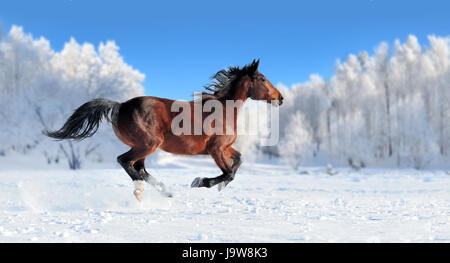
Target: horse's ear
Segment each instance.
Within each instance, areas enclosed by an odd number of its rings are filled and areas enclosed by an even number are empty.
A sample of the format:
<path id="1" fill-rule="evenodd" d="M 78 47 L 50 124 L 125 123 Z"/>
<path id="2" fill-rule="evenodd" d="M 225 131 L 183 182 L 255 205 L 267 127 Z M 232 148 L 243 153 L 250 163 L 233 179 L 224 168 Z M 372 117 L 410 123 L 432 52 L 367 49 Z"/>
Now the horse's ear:
<path id="1" fill-rule="evenodd" d="M 249 72 L 248 70 L 250 77 L 252 77 L 253 78 L 255 74 L 256 74 L 258 70 L 259 62 L 261 60 L 257 59 L 258 60 L 254 59 L 252 63 L 251 63 L 249 67 Z"/>

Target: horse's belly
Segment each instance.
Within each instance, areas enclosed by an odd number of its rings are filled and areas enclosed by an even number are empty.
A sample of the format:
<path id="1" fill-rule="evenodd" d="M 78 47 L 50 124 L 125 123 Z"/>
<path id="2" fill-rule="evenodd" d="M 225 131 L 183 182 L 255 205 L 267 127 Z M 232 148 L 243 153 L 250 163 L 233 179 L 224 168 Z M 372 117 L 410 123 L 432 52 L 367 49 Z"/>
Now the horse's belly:
<path id="1" fill-rule="evenodd" d="M 188 136 L 180 135 L 182 136 L 170 135 L 166 135 L 163 143 L 159 148 L 167 152 L 175 154 L 188 155 L 194 155 L 207 154 L 206 149 L 206 140 L 204 136 Z"/>

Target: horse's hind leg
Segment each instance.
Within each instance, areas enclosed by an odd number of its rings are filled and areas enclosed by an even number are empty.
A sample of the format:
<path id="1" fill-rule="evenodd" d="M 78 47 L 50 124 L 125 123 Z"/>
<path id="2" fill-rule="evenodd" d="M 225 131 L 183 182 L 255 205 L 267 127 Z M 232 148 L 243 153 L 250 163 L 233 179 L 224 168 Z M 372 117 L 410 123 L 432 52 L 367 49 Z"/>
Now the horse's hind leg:
<path id="1" fill-rule="evenodd" d="M 149 173 L 147 171 L 145 168 L 145 157 L 141 159 L 137 160 L 134 165 L 134 167 L 138 172 L 146 175 L 146 177 L 145 181 L 154 187 L 158 192 L 167 197 L 172 197 L 173 195 L 169 192 L 167 192 L 165 185 L 161 182 L 159 181 Z"/>
<path id="2" fill-rule="evenodd" d="M 144 190 L 145 186 L 145 181 L 160 189 L 165 190 L 163 184 L 159 182 L 154 178 L 145 170 L 144 163 L 145 157 L 154 152 L 157 148 L 159 144 L 156 144 L 151 147 L 133 148 L 127 152 L 117 157 L 117 160 L 131 178 L 135 185 L 135 189 L 134 193 L 137 199 L 140 201 L 142 200 L 142 194 Z M 170 196 L 170 194 L 165 194 L 166 196 Z"/>
<path id="3" fill-rule="evenodd" d="M 137 159 L 141 158 L 146 156 L 146 152 L 141 149 L 132 148 L 132 149 L 125 153 L 117 157 L 117 160 L 133 181 L 135 185 L 135 189 L 134 193 L 137 199 L 140 201 L 142 200 L 142 195 L 148 175 L 140 170 L 137 170 L 134 165 Z"/>

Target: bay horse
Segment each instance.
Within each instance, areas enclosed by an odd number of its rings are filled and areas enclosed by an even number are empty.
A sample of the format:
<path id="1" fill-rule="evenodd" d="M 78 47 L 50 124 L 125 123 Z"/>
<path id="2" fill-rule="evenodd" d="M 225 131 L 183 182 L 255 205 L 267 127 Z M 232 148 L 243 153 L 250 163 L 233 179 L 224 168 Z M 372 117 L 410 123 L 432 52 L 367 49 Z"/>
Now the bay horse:
<path id="1" fill-rule="evenodd" d="M 192 182 L 191 187 L 205 187 L 209 188 L 218 184 L 219 191 L 234 179 L 237 170 L 241 164 L 241 154 L 232 147 L 237 137 L 237 115 L 244 102 L 249 98 L 263 101 L 277 105 L 282 105 L 283 95 L 258 71 L 259 59 L 241 68 L 231 66 L 227 69 L 219 71 L 211 77 L 212 83 L 204 87 L 206 91 L 201 93 L 200 102 L 203 104 L 211 100 L 216 100 L 223 105 L 223 119 L 212 122 L 211 127 L 220 127 L 234 130 L 231 134 L 206 133 L 202 130 L 200 134 L 175 134 L 171 129 L 173 120 L 179 114 L 171 110 L 175 102 L 188 107 L 192 126 L 204 121 L 207 116 L 203 111 L 200 118 L 195 119 L 194 112 L 195 104 L 198 100 L 180 102 L 168 99 L 149 96 L 136 97 L 122 103 L 100 98 L 88 102 L 79 107 L 67 120 L 60 130 L 54 131 L 44 131 L 45 135 L 60 140 L 65 139 L 82 140 L 91 136 L 98 130 L 100 122 L 104 119 L 112 123 L 113 130 L 120 141 L 132 148 L 116 158 L 118 162 L 132 179 L 135 186 L 134 194 L 140 202 L 146 182 L 152 185 L 162 194 L 168 197 L 172 196 L 165 188 L 163 184 L 148 173 L 144 166 L 145 158 L 159 148 L 170 153 L 182 155 L 210 155 L 221 170 L 223 175 L 212 178 L 202 178 L 198 177 Z M 226 101 L 243 101 L 232 112 L 226 111 Z M 227 114 L 233 114 L 232 121 L 228 121 Z"/>

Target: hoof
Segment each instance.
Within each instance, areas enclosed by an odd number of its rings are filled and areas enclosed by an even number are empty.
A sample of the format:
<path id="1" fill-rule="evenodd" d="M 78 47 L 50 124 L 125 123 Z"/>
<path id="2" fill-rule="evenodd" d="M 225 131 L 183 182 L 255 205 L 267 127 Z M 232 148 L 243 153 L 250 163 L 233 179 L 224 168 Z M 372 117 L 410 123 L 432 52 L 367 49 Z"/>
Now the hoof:
<path id="1" fill-rule="evenodd" d="M 229 181 L 224 181 L 218 184 L 218 190 L 219 192 L 224 188 L 231 182 Z"/>
<path id="2" fill-rule="evenodd" d="M 165 197 L 172 198 L 173 196 L 173 194 L 169 192 L 165 192 L 161 194 Z"/>
<path id="3" fill-rule="evenodd" d="M 138 201 L 141 202 L 142 200 L 142 192 L 139 190 L 135 190 L 134 193 L 135 196 Z"/>
<path id="4" fill-rule="evenodd" d="M 201 187 L 202 185 L 202 178 L 198 177 L 196 178 L 195 178 L 193 182 L 191 184 L 191 188 Z"/>
<path id="5" fill-rule="evenodd" d="M 219 193 L 224 187 L 225 189 L 226 184 L 225 186 L 225 182 L 222 182 L 218 184 L 218 189 Z"/>

